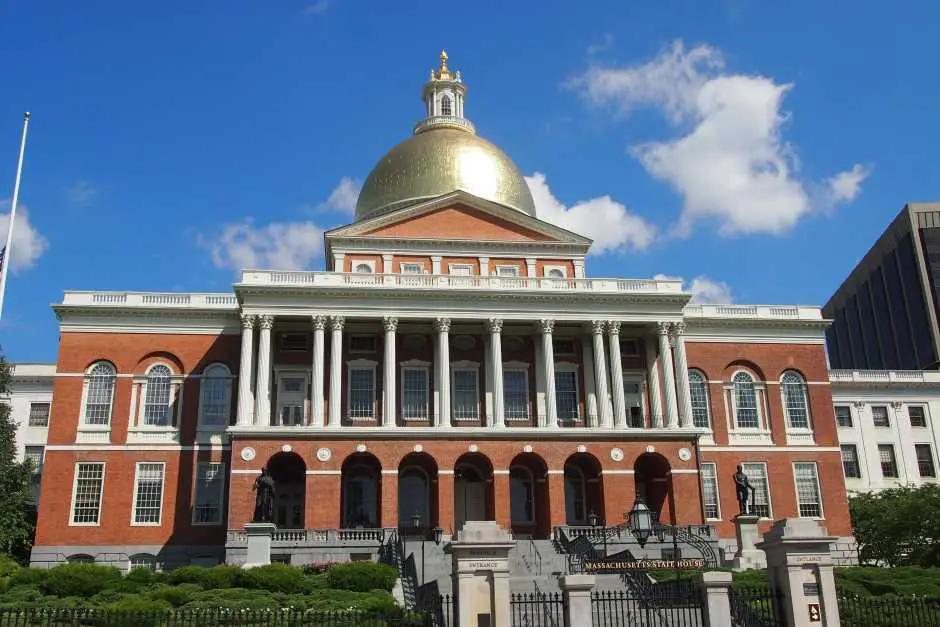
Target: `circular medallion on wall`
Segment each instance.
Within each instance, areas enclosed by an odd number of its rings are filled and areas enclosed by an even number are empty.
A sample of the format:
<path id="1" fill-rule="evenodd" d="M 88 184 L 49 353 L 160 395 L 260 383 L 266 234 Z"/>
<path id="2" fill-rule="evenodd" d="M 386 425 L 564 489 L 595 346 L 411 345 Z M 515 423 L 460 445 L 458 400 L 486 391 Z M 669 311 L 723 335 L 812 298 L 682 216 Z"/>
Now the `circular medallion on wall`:
<path id="1" fill-rule="evenodd" d="M 610 452 L 610 456 L 613 461 L 618 462 L 622 461 L 624 457 L 624 452 L 619 448 L 613 448 Z"/>
<path id="2" fill-rule="evenodd" d="M 420 453 L 424 451 L 423 445 L 419 444 L 415 444 L 413 448 L 413 452 L 418 453 Z"/>
<path id="3" fill-rule="evenodd" d="M 244 447 L 241 451 L 240 457 L 245 461 L 249 462 L 253 460 L 256 456 L 255 450 L 251 447 Z"/>
<path id="4" fill-rule="evenodd" d="M 326 462 L 330 460 L 332 456 L 332 453 L 330 449 L 325 447 L 317 449 L 316 455 L 317 459 L 321 462 Z"/>
<path id="5" fill-rule="evenodd" d="M 691 451 L 687 448 L 681 448 L 678 452 L 678 456 L 681 461 L 687 462 L 691 459 L 692 455 Z"/>
<path id="6" fill-rule="evenodd" d="M 468 448 L 469 452 L 474 453 L 475 453 L 479 451 L 479 447 L 475 444 L 471 444 Z"/>
<path id="7" fill-rule="evenodd" d="M 367 451 L 367 446 L 363 444 L 359 444 L 356 448 L 356 452 L 363 453 Z"/>
<path id="8" fill-rule="evenodd" d="M 583 453 L 587 452 L 587 447 L 584 445 L 578 445 L 575 450 L 579 453 Z"/>
<path id="9" fill-rule="evenodd" d="M 648 453 L 654 453 L 656 449 L 655 448 L 654 446 L 650 445 L 651 446 L 647 446 L 645 450 L 647 454 Z"/>
<path id="10" fill-rule="evenodd" d="M 473 349 L 476 345 L 476 340 L 473 336 L 467 335 L 458 335 L 453 338 L 452 343 L 455 349 L 465 351 Z"/>
<path id="11" fill-rule="evenodd" d="M 522 449 L 524 453 L 532 453 L 534 449 L 531 445 L 524 445 Z"/>
<path id="12" fill-rule="evenodd" d="M 285 444 L 281 446 L 281 451 L 287 453 L 292 451 L 292 446 L 289 444 Z"/>

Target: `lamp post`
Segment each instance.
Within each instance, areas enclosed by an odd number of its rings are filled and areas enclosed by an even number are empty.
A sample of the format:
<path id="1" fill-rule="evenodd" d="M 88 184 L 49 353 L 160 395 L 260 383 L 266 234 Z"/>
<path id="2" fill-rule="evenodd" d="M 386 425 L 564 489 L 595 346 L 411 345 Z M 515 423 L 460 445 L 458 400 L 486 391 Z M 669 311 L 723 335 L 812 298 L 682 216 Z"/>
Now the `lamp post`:
<path id="1" fill-rule="evenodd" d="M 588 516 L 588 520 L 589 524 L 592 529 L 592 534 L 596 534 L 596 529 L 601 523 L 598 515 L 592 510 Z M 603 545 L 604 549 L 604 557 L 606 558 L 608 554 L 607 541 L 607 532 L 606 527 L 602 530 Z"/>
<path id="2" fill-rule="evenodd" d="M 638 497 L 632 509 L 624 514 L 625 519 L 628 521 L 630 530 L 642 548 L 645 548 L 645 545 L 653 531 L 652 513 L 643 501 Z"/>
<path id="3" fill-rule="evenodd" d="M 425 570 L 425 559 L 424 540 L 421 536 L 421 523 L 422 521 L 420 513 L 416 512 L 411 518 L 413 534 L 421 539 L 421 554 L 422 562 L 421 585 L 423 586 L 425 578 L 424 572 Z"/>

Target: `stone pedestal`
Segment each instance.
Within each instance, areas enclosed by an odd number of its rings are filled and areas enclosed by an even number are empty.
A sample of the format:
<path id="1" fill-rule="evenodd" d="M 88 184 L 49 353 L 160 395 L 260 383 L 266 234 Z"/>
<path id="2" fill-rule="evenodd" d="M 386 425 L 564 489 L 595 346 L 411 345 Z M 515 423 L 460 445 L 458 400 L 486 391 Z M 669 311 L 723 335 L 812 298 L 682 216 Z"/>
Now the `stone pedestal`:
<path id="1" fill-rule="evenodd" d="M 457 600 L 458 624 L 462 627 L 511 627 L 509 571 L 509 552 L 515 543 L 510 533 L 499 527 L 495 521 L 467 521 L 457 535 L 457 539 L 450 544 L 453 558 L 454 588 Z"/>
<path id="2" fill-rule="evenodd" d="M 245 525 L 245 529 L 247 534 L 247 556 L 243 568 L 251 568 L 257 566 L 267 565 L 271 563 L 271 547 L 273 534 L 277 527 L 274 523 L 257 523 L 253 522 Z"/>
<path id="3" fill-rule="evenodd" d="M 704 627 L 725 627 L 731 624 L 731 605 L 730 592 L 732 581 L 732 573 L 724 572 L 705 572 L 696 576 L 697 585 L 704 591 L 705 605 L 703 616 Z"/>
<path id="4" fill-rule="evenodd" d="M 820 624 L 829 627 L 839 627 L 840 623 L 830 545 L 836 538 L 828 535 L 826 529 L 817 522 L 809 519 L 790 518 L 776 522 L 764 536 L 764 541 L 756 546 L 765 551 L 772 584 L 782 595 L 784 616 L 788 627 L 815 627 Z"/>
<path id="5" fill-rule="evenodd" d="M 767 565 L 765 553 L 755 547 L 760 538 L 758 527 L 759 517 L 754 515 L 739 515 L 734 518 L 737 541 L 737 549 L 733 562 L 734 570 L 764 569 Z"/>
<path id="6" fill-rule="evenodd" d="M 564 627 L 593 627 L 592 615 L 591 594 L 595 584 L 595 576 L 591 575 L 570 574 L 561 577 L 559 583 L 564 596 L 566 609 Z"/>

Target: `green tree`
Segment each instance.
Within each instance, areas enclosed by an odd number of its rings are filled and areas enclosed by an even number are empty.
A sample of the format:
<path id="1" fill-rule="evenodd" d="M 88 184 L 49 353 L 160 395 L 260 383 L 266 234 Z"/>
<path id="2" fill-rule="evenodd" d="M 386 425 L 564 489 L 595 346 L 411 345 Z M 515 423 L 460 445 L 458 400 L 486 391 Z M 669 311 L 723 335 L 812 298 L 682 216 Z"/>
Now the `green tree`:
<path id="1" fill-rule="evenodd" d="M 28 554 L 32 540 L 33 526 L 27 511 L 27 504 L 29 500 L 29 484 L 33 470 L 31 462 L 16 462 L 16 425 L 12 420 L 10 404 L 0 402 L 0 552 L 8 554 L 23 560 Z M 0 355 L 0 395 L 9 394 L 12 371 L 9 363 Z"/>
<path id="2" fill-rule="evenodd" d="M 860 561 L 864 565 L 911 566 L 940 566 L 940 485 L 928 484 L 918 487 L 902 487 L 854 495 L 849 501 L 854 536 L 858 544 Z"/>

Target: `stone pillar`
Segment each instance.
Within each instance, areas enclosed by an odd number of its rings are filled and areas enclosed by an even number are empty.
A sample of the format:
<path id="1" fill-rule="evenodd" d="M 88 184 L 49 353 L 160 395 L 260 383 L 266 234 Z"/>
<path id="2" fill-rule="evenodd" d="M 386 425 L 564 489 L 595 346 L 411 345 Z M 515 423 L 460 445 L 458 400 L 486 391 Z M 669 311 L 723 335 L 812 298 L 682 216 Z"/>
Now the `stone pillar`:
<path id="1" fill-rule="evenodd" d="M 788 627 L 814 627 L 821 624 L 830 627 L 838 627 L 840 623 L 830 544 L 838 538 L 828 535 L 826 529 L 812 519 L 788 518 L 776 522 L 764 536 L 764 540 L 756 546 L 765 552 L 772 585 L 782 596 L 783 613 Z"/>
<path id="2" fill-rule="evenodd" d="M 617 321 L 609 321 L 607 325 L 610 355 L 611 381 L 614 417 L 614 426 L 619 429 L 626 428 L 627 424 L 624 387 L 623 386 L 623 373 L 620 348 L 620 338 L 619 334 L 621 323 Z"/>
<path id="3" fill-rule="evenodd" d="M 593 627 L 592 614 L 591 594 L 595 584 L 595 575 L 569 574 L 562 576 L 558 582 L 563 593 L 566 609 L 564 619 L 564 627 Z"/>
<path id="4" fill-rule="evenodd" d="M 383 427 L 394 428 L 397 424 L 396 420 L 397 410 L 396 397 L 397 385 L 396 334 L 398 323 L 398 319 L 394 317 L 384 317 L 383 322 L 385 334 L 384 349 L 383 382 L 383 399 L 384 397 L 382 420 Z"/>
<path id="5" fill-rule="evenodd" d="M 733 562 L 733 567 L 737 570 L 763 569 L 767 566 L 765 553 L 755 547 L 759 539 L 758 525 L 760 518 L 754 515 L 738 515 L 734 519 L 737 543 L 737 549 Z"/>
<path id="6" fill-rule="evenodd" d="M 662 428 L 663 424 L 663 418 L 658 359 L 650 342 L 646 347 L 646 351 L 648 374 L 648 391 L 651 415 L 650 426 L 654 428 Z"/>
<path id="7" fill-rule="evenodd" d="M 553 348 L 553 336 L 554 320 L 548 319 L 541 319 L 539 323 L 542 339 L 542 350 L 543 368 L 545 379 L 545 414 L 544 423 L 538 426 L 546 426 L 553 429 L 559 428 L 557 414 L 554 357 Z"/>
<path id="8" fill-rule="evenodd" d="M 324 362 L 325 330 L 327 319 L 325 315 L 314 315 L 312 319 L 313 336 L 312 353 L 311 408 L 310 424 L 314 426 L 321 426 L 324 422 Z"/>
<path id="9" fill-rule="evenodd" d="M 493 417 L 492 426 L 505 427 L 504 397 L 503 366 L 501 347 L 501 333 L 503 321 L 497 318 L 489 318 L 488 323 L 488 328 L 490 335 L 490 362 L 489 366 L 492 383 L 492 391 Z"/>
<path id="10" fill-rule="evenodd" d="M 576 259 L 573 261 L 574 265 L 574 274 L 575 278 L 585 278 L 585 274 L 584 259 Z"/>
<path id="11" fill-rule="evenodd" d="M 589 427 L 599 427 L 599 419 L 596 386 L 596 380 L 594 368 L 594 356 L 592 342 L 585 336 L 582 341 L 582 349 L 586 394 L 586 410 L 587 414 L 585 424 Z"/>
<path id="12" fill-rule="evenodd" d="M 677 386 L 680 426 L 684 428 L 693 428 L 693 416 L 686 349 L 684 335 L 686 327 L 684 321 L 672 325 L 675 353 Z"/>
<path id="13" fill-rule="evenodd" d="M 731 609 L 730 592 L 732 581 L 732 574 L 727 572 L 706 572 L 696 575 L 696 582 L 699 588 L 703 590 L 705 598 L 705 607 L 703 613 L 703 627 L 726 627 L 731 625 Z"/>
<path id="14" fill-rule="evenodd" d="M 438 383 L 439 397 L 439 412 L 438 426 L 451 427 L 450 373 L 449 332 L 451 321 L 447 318 L 437 318 L 434 323 L 434 328 L 437 333 L 436 378 Z"/>
<path id="15" fill-rule="evenodd" d="M 457 624 L 469 627 L 487 626 L 492 627 L 511 627 L 509 572 L 509 551 L 516 545 L 510 533 L 498 526 L 495 521 L 468 521 L 457 534 L 457 539 L 449 544 L 452 553 L 454 586 L 457 600 Z"/>
<path id="16" fill-rule="evenodd" d="M 273 523 L 263 523 L 253 522 L 245 525 L 247 537 L 247 554 L 246 561 L 243 566 L 245 568 L 267 565 L 271 564 L 271 551 L 272 537 L 277 525 Z"/>
<path id="17" fill-rule="evenodd" d="M 253 409 L 254 399 L 251 387 L 254 360 L 253 351 L 254 347 L 253 340 L 253 329 L 255 321 L 255 315 L 241 314 L 242 336 L 239 373 L 237 411 L 237 425 L 242 426 L 252 425 L 253 419 Z"/>
<path id="18" fill-rule="evenodd" d="M 343 331 L 345 320 L 343 316 L 334 315 L 330 317 L 331 329 L 331 359 L 328 428 L 339 428 L 341 424 L 342 390 L 342 363 Z"/>
<path id="19" fill-rule="evenodd" d="M 668 428 L 673 429 L 678 428 L 678 417 L 675 378 L 670 344 L 668 335 L 670 328 L 669 323 L 659 323 L 658 328 L 659 346 L 660 358 L 662 363 L 665 389 L 665 411 Z"/>
<path id="20" fill-rule="evenodd" d="M 608 403 L 608 378 L 603 337 L 605 322 L 598 320 L 593 320 L 592 325 L 594 356 L 594 365 L 599 423 L 600 428 L 613 428 L 613 422 Z"/>
<path id="21" fill-rule="evenodd" d="M 258 353 L 257 381 L 255 394 L 256 398 L 256 407 L 254 424 L 264 426 L 270 426 L 271 399 L 270 395 L 271 355 L 271 331 L 273 324 L 273 315 L 262 315 L 258 317 L 260 331 Z"/>

